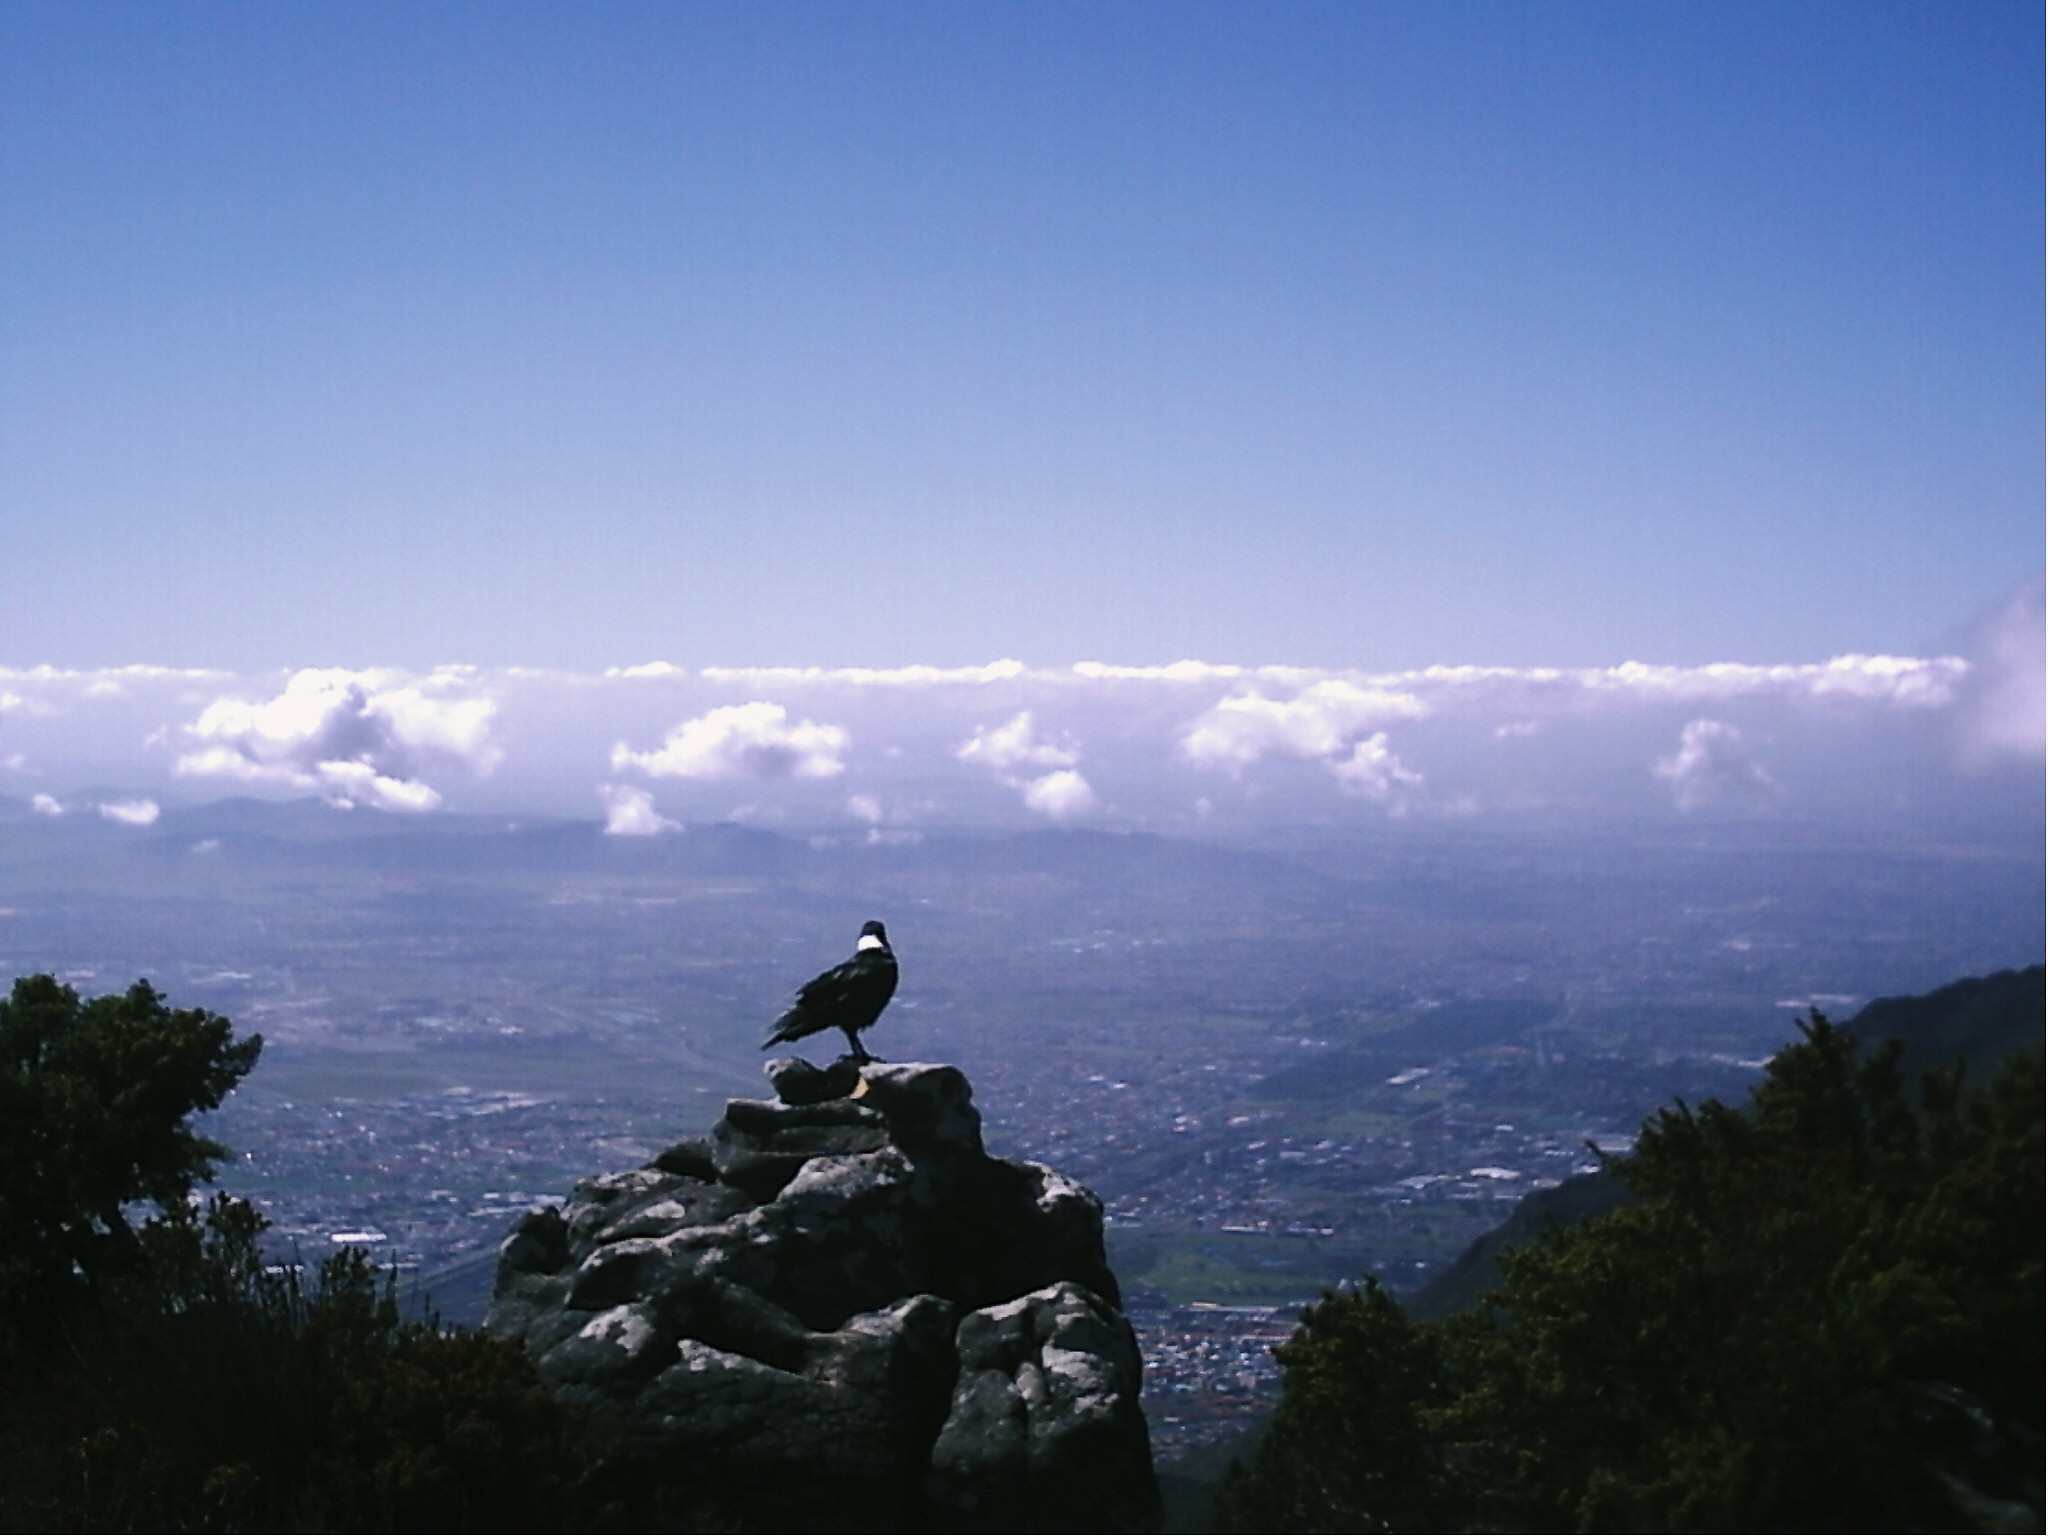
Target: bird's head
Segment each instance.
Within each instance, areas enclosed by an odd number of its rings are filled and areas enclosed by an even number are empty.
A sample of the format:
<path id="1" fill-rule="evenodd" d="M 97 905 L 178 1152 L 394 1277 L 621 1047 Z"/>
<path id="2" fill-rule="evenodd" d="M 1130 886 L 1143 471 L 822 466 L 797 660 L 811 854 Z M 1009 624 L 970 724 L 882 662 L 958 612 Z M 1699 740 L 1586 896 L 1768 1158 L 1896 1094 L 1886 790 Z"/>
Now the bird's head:
<path id="1" fill-rule="evenodd" d="M 885 949 L 889 948 L 885 927 L 880 921 L 870 920 L 863 924 L 856 946 L 857 952 L 873 949 Z"/>

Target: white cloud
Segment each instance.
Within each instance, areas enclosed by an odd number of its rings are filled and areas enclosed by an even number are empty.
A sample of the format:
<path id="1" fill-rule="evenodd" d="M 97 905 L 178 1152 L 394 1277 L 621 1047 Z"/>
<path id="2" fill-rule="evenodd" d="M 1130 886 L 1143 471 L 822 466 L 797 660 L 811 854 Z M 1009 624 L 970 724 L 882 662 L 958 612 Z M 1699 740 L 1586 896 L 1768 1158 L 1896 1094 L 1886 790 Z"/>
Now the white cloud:
<path id="1" fill-rule="evenodd" d="M 489 774 L 503 757 L 489 734 L 497 702 L 478 691 L 467 669 L 443 668 L 419 680 L 385 670 L 305 669 L 292 676 L 281 693 L 260 703 L 233 697 L 216 698 L 184 732 L 195 747 L 178 758 L 174 770 L 181 775 L 224 777 L 318 792 L 335 803 L 404 811 L 432 810 L 441 803 L 441 794 L 424 781 L 424 772 L 436 762 L 462 765 L 474 773 Z"/>
<path id="2" fill-rule="evenodd" d="M 955 755 L 959 760 L 992 769 L 1000 775 L 1010 774 L 1023 767 L 1071 768 L 1080 758 L 1070 741 L 1054 742 L 1040 739 L 1036 733 L 1032 713 L 1027 710 L 1019 713 L 1002 726 L 977 728 L 972 737 L 957 749 Z"/>
<path id="3" fill-rule="evenodd" d="M 1082 774 L 1071 768 L 1062 768 L 1022 784 L 1023 799 L 1026 806 L 1057 821 L 1071 820 L 1092 812 L 1098 805 L 1097 796 Z"/>
<path id="4" fill-rule="evenodd" d="M 652 776 L 703 779 L 767 779 L 832 777 L 842 772 L 849 735 L 842 727 L 805 720 L 790 724 L 785 706 L 762 701 L 717 707 L 670 730 L 659 749 L 635 753 L 623 743 L 615 745 L 610 759 L 615 770 L 636 769 Z"/>
<path id="5" fill-rule="evenodd" d="M 2044 583 L 2038 579 L 2028 583 L 1971 626 L 1967 647 L 1974 662 L 1962 702 L 1960 725 L 1965 759 L 1977 764 L 2003 757 L 2041 757 L 2048 749 L 2048 718 L 2044 718 L 2044 701 L 2048 701 L 2048 654 L 2048 604 L 2044 604 Z"/>
<path id="6" fill-rule="evenodd" d="M 893 809 L 885 807 L 880 798 L 874 795 L 862 793 L 849 796 L 846 803 L 847 813 L 868 826 L 862 841 L 868 846 L 903 845 L 921 842 L 923 834 L 905 827 L 902 823 L 913 818 L 920 807 L 899 802 Z"/>
<path id="7" fill-rule="evenodd" d="M 954 752 L 958 760 L 989 769 L 1000 783 L 1019 790 L 1026 808 L 1060 822 L 1086 815 L 1098 807 L 1097 795 L 1076 767 L 1081 755 L 1070 737 L 1055 741 L 1040 738 L 1031 711 L 1026 709 L 1001 726 L 982 726 Z M 1025 771 L 1040 768 L 1053 770 L 1034 777 Z"/>
<path id="8" fill-rule="evenodd" d="M 145 798 L 134 798 L 98 804 L 98 814 L 105 819 L 132 826 L 147 826 L 153 824 L 158 818 L 161 809 L 155 801 Z"/>
<path id="9" fill-rule="evenodd" d="M 1038 820 L 1084 804 L 1074 780 L 1044 781 L 1067 771 L 1139 822 L 1234 775 L 1244 779 L 1230 816 L 1297 815 L 1310 778 L 1357 796 L 1353 811 L 1411 795 L 1418 773 L 1438 810 L 1465 793 L 1499 808 L 1598 800 L 1589 773 L 1645 775 L 1691 719 L 1709 717 L 1748 731 L 1786 781 L 1817 786 L 1801 804 L 1825 802 L 1820 767 L 1853 739 L 1954 741 L 1965 764 L 2042 754 L 2040 596 L 2029 607 L 2022 603 L 1946 656 L 1845 655 L 1808 663 L 1570 668 L 1442 666 L 1375 672 L 1180 660 L 1152 666 L 1096 661 L 1034 669 L 1012 659 L 970 666 L 695 668 L 649 659 L 611 669 L 376 669 L 270 673 L 239 678 L 158 668 L 0 670 L 0 786 L 12 753 L 35 771 L 15 792 L 108 783 L 170 803 L 171 771 L 214 788 L 320 794 L 338 803 L 415 810 L 453 800 L 460 775 L 465 809 L 587 811 L 596 781 L 655 788 L 662 777 L 725 782 L 767 814 L 897 829 L 912 796 L 944 802 L 918 823 L 1002 813 L 987 792 L 951 800 L 946 785 L 995 780 L 1014 813 Z M 1892 804 L 1927 804 L 1932 788 L 1905 779 L 1956 769 L 1958 762 L 1902 752 L 1843 780 L 1845 787 L 1899 781 Z M 878 820 L 836 812 L 855 788 L 887 810 Z M 1275 765 L 1305 763 L 1315 774 L 1274 775 Z M 1519 738 L 1540 732 L 1548 750 L 1527 751 Z"/>
<path id="10" fill-rule="evenodd" d="M 652 836 L 679 830 L 679 823 L 661 815 L 655 808 L 652 793 L 630 786 L 604 785 L 599 787 L 607 810 L 604 833 L 614 836 Z"/>
<path id="11" fill-rule="evenodd" d="M 1237 774 L 1268 757 L 1323 762 L 1348 786 L 1379 799 L 1396 784 L 1420 781 L 1385 752 L 1384 733 L 1376 735 L 1377 746 L 1361 738 L 1382 722 L 1423 718 L 1433 711 L 1411 692 L 1359 685 L 1339 678 L 1312 683 L 1290 699 L 1274 699 L 1256 692 L 1223 698 L 1189 727 L 1179 743 L 1182 754 L 1196 765 Z"/>
<path id="12" fill-rule="evenodd" d="M 382 774 L 369 764 L 350 761 L 320 763 L 317 784 L 331 801 L 352 807 L 365 806 L 380 810 L 417 813 L 435 810 L 443 803 L 440 793 L 423 781 Z"/>
<path id="13" fill-rule="evenodd" d="M 479 773 L 490 773 L 502 759 L 502 752 L 491 739 L 490 730 L 497 706 L 493 699 L 475 694 L 451 696 L 429 679 L 427 685 L 387 688 L 368 701 L 371 711 L 390 720 L 395 740 L 412 749 L 422 749 L 463 762 Z"/>
<path id="14" fill-rule="evenodd" d="M 1749 754 L 1740 731 L 1725 722 L 1704 718 L 1691 721 L 1681 731 L 1679 751 L 1655 763 L 1655 776 L 1671 784 L 1678 807 L 1685 812 L 1713 807 L 1754 807 L 1776 798 L 1781 792 L 1777 783 Z"/>
<path id="15" fill-rule="evenodd" d="M 1421 776 L 1404 766 L 1388 747 L 1386 733 L 1379 732 L 1355 743 L 1349 756 L 1330 762 L 1329 769 L 1346 791 L 1376 801 L 1387 801 L 1400 787 L 1420 784 Z"/>
<path id="16" fill-rule="evenodd" d="M 64 807 L 56 798 L 46 793 L 38 793 L 33 796 L 31 803 L 32 810 L 37 814 L 49 817 L 56 817 L 64 814 Z"/>

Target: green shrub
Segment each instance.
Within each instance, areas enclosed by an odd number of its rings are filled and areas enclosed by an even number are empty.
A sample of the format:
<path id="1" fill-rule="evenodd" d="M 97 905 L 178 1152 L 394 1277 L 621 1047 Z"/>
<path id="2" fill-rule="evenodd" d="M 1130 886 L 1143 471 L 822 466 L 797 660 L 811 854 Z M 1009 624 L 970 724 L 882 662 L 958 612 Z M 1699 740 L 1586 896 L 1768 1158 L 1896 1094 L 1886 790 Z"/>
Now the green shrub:
<path id="1" fill-rule="evenodd" d="M 309 1286 L 297 1266 L 269 1266 L 259 1241 L 266 1222 L 249 1204 L 221 1195 L 196 1210 L 191 1190 L 227 1152 L 190 1128 L 255 1065 L 261 1039 L 235 1040 L 229 1021 L 201 1010 L 171 1010 L 147 983 L 89 1002 L 46 975 L 18 980 L 0 1008 L 0 1525 L 17 1530 L 540 1530 L 572 1527 L 569 1489 L 585 1431 L 567 1421 L 516 1345 L 402 1320 L 392 1287 L 356 1249 L 332 1256 Z"/>
<path id="2" fill-rule="evenodd" d="M 541 1530 L 567 1527 L 576 1435 L 515 1345 L 402 1320 L 389 1276 L 381 1279 L 357 1249 L 330 1257 L 314 1286 L 302 1285 L 297 1268 L 267 1269 L 256 1241 L 262 1222 L 246 1204 L 218 1196 L 202 1219 L 155 1225 L 146 1259 L 72 1309 L 39 1349 L 17 1354 L 0 1396 L 0 1521 L 11 1527 L 81 1530 Z"/>
<path id="3" fill-rule="evenodd" d="M 1780 1530 L 1966 1528 L 2038 1506 L 2043 1362 L 2043 1073 L 2039 1054 L 2015 1056 L 1981 1089 L 1963 1090 L 1958 1074 L 1932 1076 L 1917 1101 L 1900 1080 L 1895 1045 L 1862 1057 L 1852 1039 L 1815 1013 L 1797 1044 L 1778 1054 L 1744 1112 L 1716 1102 L 1659 1111 L 1616 1171 L 1641 1200 L 1503 1256 L 1504 1283 L 1480 1308 L 1434 1324 L 1411 1323 L 1377 1287 L 1324 1298 L 1281 1352 L 1284 1396 L 1253 1463 L 1233 1470 L 1218 1505 L 1227 1530 Z M 2018 1434 L 1990 1433 L 2005 1451 L 1948 1454 L 1940 1423 L 2003 1417 Z"/>

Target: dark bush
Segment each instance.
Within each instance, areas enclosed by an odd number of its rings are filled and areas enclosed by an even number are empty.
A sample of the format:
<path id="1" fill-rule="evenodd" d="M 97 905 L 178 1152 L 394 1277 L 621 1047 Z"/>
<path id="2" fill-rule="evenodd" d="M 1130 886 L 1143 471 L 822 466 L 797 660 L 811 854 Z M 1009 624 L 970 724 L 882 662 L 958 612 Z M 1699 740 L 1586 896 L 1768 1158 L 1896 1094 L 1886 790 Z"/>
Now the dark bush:
<path id="1" fill-rule="evenodd" d="M 227 1152 L 190 1128 L 254 1066 L 261 1040 L 235 1040 L 228 1020 L 201 1010 L 171 1010 L 147 983 L 90 1002 L 44 975 L 19 980 L 0 1007 L 0 1526 L 52 1530 L 543 1530 L 575 1527 L 568 1491 L 586 1431 L 568 1422 L 515 1345 L 402 1320 L 392 1287 L 358 1250 L 332 1256 L 308 1285 L 298 1266 L 266 1264 L 258 1212 L 222 1194 L 197 1211 L 191 1190 Z"/>
<path id="2" fill-rule="evenodd" d="M 218 1197 L 203 1219 L 152 1231 L 148 1260 L 71 1310 L 41 1347 L 17 1354 L 0 1391 L 0 1518 L 8 1527 L 74 1530 L 543 1530 L 572 1526 L 566 1497 L 575 1464 L 574 1433 L 516 1346 L 401 1319 L 391 1285 L 354 1249 L 331 1258 L 310 1287 L 293 1267 L 266 1269 L 255 1240 L 261 1222 L 245 1204 Z"/>
<path id="3" fill-rule="evenodd" d="M 1963 1089 L 1959 1074 L 1931 1076 L 1918 1096 L 1902 1084 L 1895 1045 L 1868 1054 L 1816 1013 L 1740 1112 L 1717 1102 L 1661 1110 L 1616 1170 L 1640 1201 L 1504 1255 L 1504 1284 L 1479 1307 L 1437 1323 L 1412 1323 L 1376 1287 L 1324 1298 L 1280 1355 L 1286 1375 L 1275 1423 L 1250 1465 L 1233 1470 L 1218 1507 L 1226 1529 L 1829 1530 L 2039 1528 L 2043 1366 L 2043 1072 L 2039 1053 L 2015 1056 L 1981 1089 Z"/>

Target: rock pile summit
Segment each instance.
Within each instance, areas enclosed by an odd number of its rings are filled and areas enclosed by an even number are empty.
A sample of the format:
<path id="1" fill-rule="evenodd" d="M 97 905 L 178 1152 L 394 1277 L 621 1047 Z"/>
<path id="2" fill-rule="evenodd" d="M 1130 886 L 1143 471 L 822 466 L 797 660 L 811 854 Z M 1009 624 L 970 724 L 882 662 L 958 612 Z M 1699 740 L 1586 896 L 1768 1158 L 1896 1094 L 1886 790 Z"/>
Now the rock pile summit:
<path id="1" fill-rule="evenodd" d="M 523 1341 L 549 1386 L 617 1428 L 600 1480 L 665 1487 L 751 1529 L 1157 1530 L 1161 1511 L 1139 1399 L 1141 1357 L 1104 1255 L 1100 1201 L 1044 1165 L 988 1157 L 967 1078 L 953 1066 L 840 1063 L 824 1070 L 789 1057 L 767 1064 L 776 1101 L 732 1100 L 709 1137 L 672 1146 L 644 1168 L 583 1180 L 565 1203 L 521 1216 L 502 1245 L 489 1331 Z"/>

